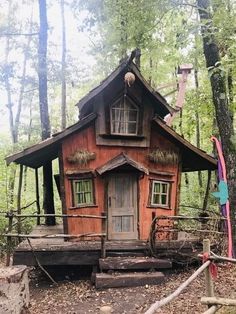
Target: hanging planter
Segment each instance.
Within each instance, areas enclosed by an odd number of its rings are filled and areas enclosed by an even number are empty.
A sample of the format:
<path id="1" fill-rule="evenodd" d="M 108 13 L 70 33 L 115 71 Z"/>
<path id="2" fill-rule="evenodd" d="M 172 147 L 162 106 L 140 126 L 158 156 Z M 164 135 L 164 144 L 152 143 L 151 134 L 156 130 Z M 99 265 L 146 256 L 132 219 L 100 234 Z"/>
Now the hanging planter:
<path id="1" fill-rule="evenodd" d="M 171 164 L 178 164 L 179 160 L 179 157 L 177 153 L 173 151 L 169 150 L 164 150 L 156 149 L 154 150 L 148 154 L 148 157 L 150 161 L 164 165 Z"/>
<path id="2" fill-rule="evenodd" d="M 94 152 L 90 152 L 85 150 L 79 150 L 67 157 L 67 161 L 70 163 L 74 164 L 76 163 L 80 165 L 85 165 L 90 161 L 95 159 L 96 158 L 96 154 Z"/>

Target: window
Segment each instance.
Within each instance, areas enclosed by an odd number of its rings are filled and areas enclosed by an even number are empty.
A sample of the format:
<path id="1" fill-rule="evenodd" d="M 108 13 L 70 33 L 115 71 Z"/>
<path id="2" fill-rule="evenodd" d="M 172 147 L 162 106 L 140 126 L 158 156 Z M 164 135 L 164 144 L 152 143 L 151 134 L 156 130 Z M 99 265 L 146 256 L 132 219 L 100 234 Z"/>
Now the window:
<path id="1" fill-rule="evenodd" d="M 126 96 L 125 96 L 111 106 L 111 113 L 110 111 L 111 119 L 111 134 L 132 135 L 137 135 L 138 131 L 138 125 L 139 111 L 137 106 Z"/>
<path id="2" fill-rule="evenodd" d="M 168 207 L 169 205 L 170 183 L 168 183 L 160 181 L 154 181 L 153 179 L 152 183 L 151 196 L 151 205 L 154 206 L 164 206 Z"/>
<path id="3" fill-rule="evenodd" d="M 94 198 L 93 183 L 92 179 L 81 179 L 77 180 L 73 180 L 72 182 L 73 190 L 73 206 L 79 206 L 94 205 Z"/>

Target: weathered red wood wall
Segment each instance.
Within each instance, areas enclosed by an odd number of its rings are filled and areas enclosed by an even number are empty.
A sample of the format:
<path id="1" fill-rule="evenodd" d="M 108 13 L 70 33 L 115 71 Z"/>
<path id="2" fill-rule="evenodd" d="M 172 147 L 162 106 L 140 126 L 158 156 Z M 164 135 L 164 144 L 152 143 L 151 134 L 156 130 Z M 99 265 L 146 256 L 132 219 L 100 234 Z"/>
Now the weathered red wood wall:
<path id="1" fill-rule="evenodd" d="M 63 160 L 65 175 L 65 189 L 67 214 L 100 214 L 105 211 L 104 194 L 105 196 L 105 178 L 98 175 L 94 178 L 96 206 L 79 208 L 72 208 L 72 198 L 71 183 L 66 174 L 70 171 L 74 171 L 84 169 L 88 169 L 92 171 L 101 166 L 122 152 L 126 154 L 134 160 L 140 163 L 149 169 L 150 173 L 139 178 L 139 205 L 138 203 L 139 231 L 140 239 L 145 240 L 148 238 L 153 212 L 156 215 L 174 215 L 177 207 L 179 177 L 180 179 L 179 165 L 159 165 L 150 161 L 147 156 L 150 151 L 154 148 L 169 149 L 179 153 L 178 148 L 158 133 L 158 130 L 153 126 L 151 134 L 150 144 L 150 148 L 128 147 L 102 146 L 96 145 L 95 132 L 94 124 L 76 134 L 72 135 L 63 142 L 62 148 Z M 149 196 L 149 183 L 150 179 L 166 180 L 166 177 L 154 173 L 155 171 L 172 173 L 171 180 L 171 188 L 170 209 L 160 208 L 151 208 L 148 206 Z M 68 222 L 68 234 L 77 234 L 93 232 L 97 233 L 101 232 L 101 221 L 93 219 L 70 219 Z M 79 166 L 68 162 L 67 157 L 78 150 L 86 150 L 90 152 L 95 152 L 96 156 L 95 160 L 91 160 L 87 165 Z"/>

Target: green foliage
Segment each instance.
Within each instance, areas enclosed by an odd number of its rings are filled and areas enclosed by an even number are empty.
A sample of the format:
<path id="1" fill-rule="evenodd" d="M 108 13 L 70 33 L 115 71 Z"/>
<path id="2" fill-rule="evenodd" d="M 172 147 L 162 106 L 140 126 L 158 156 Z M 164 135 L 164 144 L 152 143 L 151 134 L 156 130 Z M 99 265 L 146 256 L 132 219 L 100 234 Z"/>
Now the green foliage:
<path id="1" fill-rule="evenodd" d="M 87 57 L 81 57 L 83 42 L 78 40 L 76 54 L 73 50 L 68 40 L 66 73 L 67 89 L 67 120 L 69 125 L 77 121 L 78 112 L 75 105 L 81 97 L 94 87 L 116 67 L 121 59 L 128 55 L 135 48 L 141 48 L 141 70 L 145 77 L 155 89 L 166 83 L 177 82 L 177 67 L 183 63 L 192 63 L 197 71 L 198 87 L 192 73 L 188 82 L 184 108 L 182 114 L 175 121 L 174 128 L 188 140 L 196 145 L 200 141 L 200 147 L 209 152 L 213 151 L 210 136 L 218 133 L 216 126 L 209 76 L 219 73 L 224 76 L 228 83 L 228 91 L 231 92 L 230 107 L 234 115 L 235 110 L 234 87 L 236 49 L 235 38 L 235 4 L 231 1 L 224 2 L 219 0 L 213 0 L 213 33 L 220 47 L 221 63 L 206 71 L 202 48 L 202 39 L 200 35 L 200 25 L 194 1 L 170 0 L 142 0 L 138 1 L 132 0 L 72 0 L 67 2 L 65 11 L 77 26 L 78 34 L 74 31 L 74 37 L 81 33 L 90 43 L 90 47 L 86 48 Z M 13 113 L 15 119 L 22 85 L 23 65 L 24 56 L 27 56 L 27 62 L 19 132 L 19 143 L 12 145 L 9 130 L 4 131 L 0 138 L 0 208 L 7 210 L 10 206 L 7 188 L 11 169 L 6 167 L 4 157 L 12 152 L 18 151 L 40 140 L 40 121 L 38 105 L 37 49 L 38 37 L 33 35 L 28 46 L 28 36 L 1 36 L 0 40 L 2 48 L 2 53 L 0 57 L 0 91 L 3 96 L 2 104 L 7 104 L 6 84 L 9 79 Z M 48 4 L 49 36 L 48 59 L 48 86 L 49 108 L 52 127 L 52 133 L 60 130 L 61 79 L 60 46 L 54 31 L 57 26 L 53 17 L 58 4 L 51 0 Z M 28 33 L 31 26 L 31 32 L 38 32 L 38 19 L 33 1 L 24 1 L 20 4 L 17 0 L 8 1 L 1 1 L 0 26 L 0 33 Z M 199 188 L 199 180 L 196 174 L 188 174 L 189 185 L 185 183 L 185 179 L 183 175 L 181 202 L 201 208 L 207 178 L 203 173 L 203 187 Z M 22 197 L 22 206 L 27 205 L 35 199 L 34 182 L 34 172 L 29 168 L 25 173 Z M 9 112 L 7 106 L 1 105 L 0 110 L 3 119 L 7 120 Z M 11 206 L 16 207 L 15 201 L 17 192 L 18 170 L 15 179 L 14 202 Z M 176 99 L 176 92 L 167 98 L 170 104 L 174 106 Z M 177 86 L 174 86 L 160 91 L 165 95 L 172 91 Z M 60 211 L 60 201 L 55 187 L 56 206 Z M 231 136 L 231 149 L 235 150 L 235 136 Z M 33 221 L 24 222 L 24 228 L 29 229 Z M 0 219 L 0 230 L 5 227 L 4 219 Z M 200 138 L 198 138 L 197 124 L 200 129 Z M 8 38 L 8 58 L 6 58 L 7 42 Z M 54 171 L 58 171 L 58 166 L 54 163 Z M 67 20 L 68 30 L 72 21 Z M 33 14 L 30 22 L 30 13 L 32 9 Z M 233 81 L 230 86 L 230 75 Z M 24 211 L 32 211 L 32 207 Z"/>

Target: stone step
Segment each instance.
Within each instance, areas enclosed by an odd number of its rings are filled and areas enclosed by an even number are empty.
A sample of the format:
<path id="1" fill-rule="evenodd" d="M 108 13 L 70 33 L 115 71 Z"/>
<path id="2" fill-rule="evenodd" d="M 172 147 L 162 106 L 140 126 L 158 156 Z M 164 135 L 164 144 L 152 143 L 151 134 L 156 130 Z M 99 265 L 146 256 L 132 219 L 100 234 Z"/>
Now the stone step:
<path id="1" fill-rule="evenodd" d="M 172 263 L 170 260 L 164 259 L 159 259 L 152 257 L 108 257 L 106 258 L 100 258 L 99 261 L 99 266 L 102 271 L 111 270 L 133 270 L 152 269 L 168 269 L 172 268 Z"/>
<path id="2" fill-rule="evenodd" d="M 135 272 L 129 273 L 125 272 L 127 273 L 115 273 L 111 274 L 105 273 L 96 273 L 95 278 L 95 287 L 98 289 L 112 288 L 123 287 L 131 287 L 140 286 L 151 285 L 155 285 L 159 284 L 163 282 L 165 277 L 163 273 L 161 272 Z"/>

